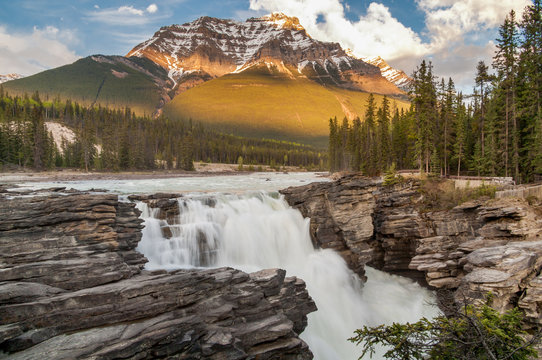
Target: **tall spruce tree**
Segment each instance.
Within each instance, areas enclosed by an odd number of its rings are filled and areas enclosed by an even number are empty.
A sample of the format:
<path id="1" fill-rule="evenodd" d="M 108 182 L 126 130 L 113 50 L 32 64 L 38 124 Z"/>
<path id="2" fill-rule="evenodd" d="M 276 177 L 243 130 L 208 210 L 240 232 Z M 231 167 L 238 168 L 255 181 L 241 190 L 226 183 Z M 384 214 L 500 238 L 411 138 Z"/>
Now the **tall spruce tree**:
<path id="1" fill-rule="evenodd" d="M 376 144 L 376 127 L 375 120 L 377 108 L 373 94 L 370 94 L 367 101 L 364 121 L 362 125 L 363 152 L 364 156 L 362 163 L 362 169 L 365 174 L 369 176 L 374 176 L 378 174 L 378 164 Z"/>
<path id="2" fill-rule="evenodd" d="M 376 142 L 377 152 L 377 168 L 379 172 L 386 170 L 391 163 L 390 126 L 390 107 L 388 98 L 384 96 L 382 103 L 377 112 L 377 120 L 378 124 L 377 131 L 377 138 Z"/>
<path id="3" fill-rule="evenodd" d="M 416 151 L 420 169 L 430 173 L 431 154 L 435 150 L 434 137 L 434 125 L 436 124 L 437 110 L 437 98 L 436 89 L 431 62 L 427 63 L 423 60 L 421 64 L 415 71 L 413 75 L 413 99 L 417 130 L 416 139 Z"/>
<path id="4" fill-rule="evenodd" d="M 519 61 L 519 83 L 518 104 L 520 108 L 521 144 L 522 166 L 525 180 L 533 180 L 534 174 L 542 175 L 542 51 L 542 9 L 541 0 L 534 0 L 532 4 L 525 9 L 520 26 L 520 31 L 522 36 L 521 47 L 521 53 Z"/>
<path id="5" fill-rule="evenodd" d="M 504 160 L 505 176 L 512 174 L 517 181 L 519 181 L 519 137 L 516 108 L 516 94 L 517 90 L 516 83 L 518 52 L 518 29 L 515 16 L 513 9 L 507 16 L 503 24 L 499 30 L 499 38 L 496 39 L 497 44 L 497 52 L 494 58 L 493 66 L 498 72 L 501 87 L 503 91 L 505 101 L 504 118 L 505 120 L 504 129 Z"/>

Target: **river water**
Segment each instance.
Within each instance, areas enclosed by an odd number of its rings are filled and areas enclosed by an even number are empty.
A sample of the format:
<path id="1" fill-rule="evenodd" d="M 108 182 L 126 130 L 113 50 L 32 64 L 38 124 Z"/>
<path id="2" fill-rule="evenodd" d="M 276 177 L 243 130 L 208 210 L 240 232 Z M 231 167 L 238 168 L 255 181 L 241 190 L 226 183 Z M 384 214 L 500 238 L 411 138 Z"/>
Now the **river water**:
<path id="1" fill-rule="evenodd" d="M 359 349 L 347 341 L 355 329 L 364 325 L 375 326 L 383 323 L 416 321 L 423 316 L 434 317 L 438 311 L 431 303 L 435 303 L 434 294 L 409 280 L 367 268 L 368 281 L 363 285 L 356 275 L 348 269 L 343 259 L 334 251 L 313 248 L 309 233 L 309 219 L 303 218 L 300 212 L 291 208 L 277 191 L 282 188 L 327 180 L 310 173 L 277 174 L 259 173 L 243 176 L 198 177 L 149 180 L 110 180 L 19 184 L 24 187 L 36 188 L 64 186 L 80 189 L 103 188 L 120 193 L 184 192 L 179 200 L 180 214 L 171 225 L 157 218 L 155 211 L 148 208 L 145 203 L 138 203 L 144 222 L 143 236 L 138 248 L 149 260 L 145 267 L 149 269 L 168 269 L 229 266 L 249 272 L 267 268 L 284 268 L 289 276 L 296 276 L 304 280 L 319 310 L 309 315 L 307 329 L 301 334 L 318 360 L 357 359 L 360 353 Z M 171 238 L 165 238 L 160 229 L 166 225 L 171 229 Z M 380 353 L 372 359 L 382 358 Z"/>

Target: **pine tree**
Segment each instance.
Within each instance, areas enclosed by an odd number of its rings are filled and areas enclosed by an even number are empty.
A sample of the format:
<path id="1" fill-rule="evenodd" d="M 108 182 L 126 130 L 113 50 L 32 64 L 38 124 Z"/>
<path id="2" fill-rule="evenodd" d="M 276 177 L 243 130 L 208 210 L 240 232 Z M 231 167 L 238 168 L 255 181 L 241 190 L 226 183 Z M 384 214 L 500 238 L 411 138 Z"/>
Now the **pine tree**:
<path id="1" fill-rule="evenodd" d="M 337 160 L 337 156 L 336 154 L 338 150 L 336 141 L 337 139 L 337 134 L 338 130 L 337 127 L 336 118 L 329 118 L 329 144 L 328 151 L 329 167 L 331 172 L 335 172 L 338 168 Z"/>
<path id="2" fill-rule="evenodd" d="M 483 159 L 485 152 L 485 113 L 487 92 L 486 90 L 487 84 L 490 80 L 490 76 L 488 72 L 488 67 L 483 61 L 479 61 L 477 67 L 477 71 L 475 81 L 477 86 L 480 90 L 479 97 L 480 95 L 480 155 Z"/>
<path id="3" fill-rule="evenodd" d="M 455 141 L 453 146 L 454 152 L 454 159 L 457 160 L 457 176 L 460 176 L 462 163 L 465 159 L 467 136 L 466 118 L 467 116 L 465 106 L 463 102 L 462 94 L 460 93 L 456 98 L 456 112 L 453 126 L 455 134 Z"/>
<path id="4" fill-rule="evenodd" d="M 525 9 L 520 26 L 522 38 L 521 45 L 521 53 L 519 61 L 519 83 L 518 106 L 520 107 L 521 143 L 522 164 L 524 175 L 527 180 L 533 180 L 533 174 L 542 174 L 542 51 L 542 6 L 540 0 L 534 0 L 532 4 Z"/>
<path id="5" fill-rule="evenodd" d="M 500 85 L 504 91 L 505 103 L 505 145 L 504 161 L 505 163 L 505 176 L 509 176 L 510 171 L 519 182 L 519 150 L 518 127 L 516 113 L 516 86 L 517 64 L 518 42 L 518 31 L 515 16 L 513 9 L 508 15 L 499 30 L 499 38 L 496 40 L 498 49 L 494 59 L 493 67 L 497 69 L 500 81 Z"/>
<path id="6" fill-rule="evenodd" d="M 361 130 L 363 142 L 363 153 L 365 156 L 362 162 L 362 169 L 365 174 L 369 176 L 373 176 L 378 175 L 377 158 L 378 155 L 376 145 L 376 133 L 375 118 L 376 106 L 373 94 L 370 94 L 368 98 L 364 121 L 362 125 L 362 130 Z"/>
<path id="7" fill-rule="evenodd" d="M 443 128 L 443 134 L 442 138 L 443 140 L 442 147 L 443 169 L 443 175 L 446 176 L 449 174 L 450 150 L 449 146 L 450 142 L 451 134 L 451 126 L 453 122 L 454 112 L 455 85 L 452 79 L 450 77 L 444 91 L 443 102 L 441 106 L 441 120 Z"/>
<path id="8" fill-rule="evenodd" d="M 377 152 L 377 168 L 379 172 L 381 172 L 386 169 L 387 169 L 391 162 L 390 154 L 391 150 L 390 143 L 391 142 L 390 135 L 390 114 L 389 101 L 385 95 L 381 105 L 377 113 L 377 119 L 378 123 L 377 130 L 377 138 L 376 142 Z"/>
<path id="9" fill-rule="evenodd" d="M 437 103 L 436 88 L 432 71 L 432 65 L 430 61 L 428 65 L 424 59 L 421 64 L 416 70 L 413 75 L 413 99 L 417 130 L 416 139 L 416 152 L 420 169 L 429 173 L 430 169 L 431 155 L 435 148 L 434 139 L 434 124 L 436 123 L 437 107 Z"/>
<path id="10" fill-rule="evenodd" d="M 356 118 L 353 122 L 351 141 L 351 150 L 353 154 L 353 158 L 352 169 L 355 171 L 360 171 L 362 163 L 362 126 L 360 118 Z"/>

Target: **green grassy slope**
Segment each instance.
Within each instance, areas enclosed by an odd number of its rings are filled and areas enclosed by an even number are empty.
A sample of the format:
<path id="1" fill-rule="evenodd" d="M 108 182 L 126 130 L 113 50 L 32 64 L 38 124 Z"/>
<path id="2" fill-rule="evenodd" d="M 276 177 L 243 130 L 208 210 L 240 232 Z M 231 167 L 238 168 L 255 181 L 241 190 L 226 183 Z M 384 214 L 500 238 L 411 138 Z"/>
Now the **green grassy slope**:
<path id="1" fill-rule="evenodd" d="M 128 106 L 139 114 L 152 114 L 160 100 L 160 90 L 155 84 L 152 77 L 117 60 L 117 57 L 104 57 L 107 61 L 98 62 L 88 57 L 78 60 L 72 64 L 45 71 L 32 76 L 4 83 L 2 87 L 10 93 L 21 95 L 25 93 L 31 94 L 37 90 L 42 98 L 59 96 L 63 99 L 71 99 L 86 105 L 95 103 L 110 107 L 117 108 Z M 130 58 L 130 60 L 142 68 L 161 78 L 167 78 L 167 72 L 145 59 Z M 114 76 L 115 72 L 125 77 Z"/>
<path id="2" fill-rule="evenodd" d="M 327 143 L 329 118 L 336 116 L 340 119 L 347 115 L 351 118 L 357 116 L 363 119 L 368 93 L 347 90 L 334 87 L 325 87 L 302 77 L 291 77 L 271 71 L 264 67 L 250 69 L 239 74 L 230 74 L 210 81 L 177 95 L 164 109 L 164 114 L 172 118 L 192 119 L 210 124 L 216 129 L 246 136 L 272 138 L 307 143 L 324 147 Z M 395 100 L 399 108 L 409 106 L 407 102 Z M 375 94 L 376 101 L 379 105 L 383 97 Z"/>

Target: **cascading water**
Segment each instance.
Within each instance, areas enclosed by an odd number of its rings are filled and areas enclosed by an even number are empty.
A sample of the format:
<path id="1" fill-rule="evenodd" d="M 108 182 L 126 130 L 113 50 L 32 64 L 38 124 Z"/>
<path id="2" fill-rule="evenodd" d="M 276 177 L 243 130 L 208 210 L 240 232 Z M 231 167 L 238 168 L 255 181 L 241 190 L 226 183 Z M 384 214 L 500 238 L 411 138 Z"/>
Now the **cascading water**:
<path id="1" fill-rule="evenodd" d="M 212 267 L 229 266 L 250 272 L 266 268 L 284 268 L 289 276 L 295 275 L 305 281 L 309 292 L 318 307 L 318 311 L 309 315 L 307 329 L 300 335 L 309 345 L 316 358 L 321 360 L 356 359 L 361 351 L 345 339 L 352 336 L 354 330 L 365 325 L 377 325 L 382 323 L 415 321 L 423 316 L 430 317 L 436 315 L 436 310 L 427 304 L 432 301 L 432 294 L 411 281 L 368 269 L 368 282 L 362 286 L 357 276 L 347 268 L 346 263 L 335 251 L 314 249 L 309 234 L 309 219 L 304 219 L 299 211 L 291 208 L 281 196 L 260 193 L 249 195 L 220 195 L 213 198 L 179 198 L 180 215 L 172 225 L 158 219 L 155 212 L 144 203 L 138 204 L 146 225 L 138 248 L 149 260 L 147 269 L 172 269 L 192 267 Z M 162 229 L 166 225 L 171 231 L 167 238 L 163 236 Z"/>

